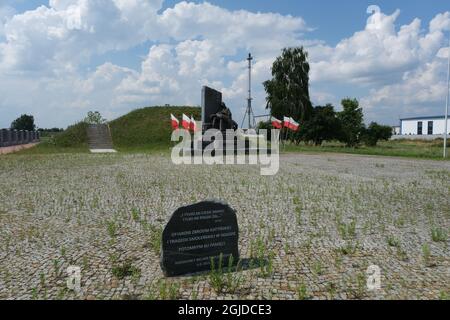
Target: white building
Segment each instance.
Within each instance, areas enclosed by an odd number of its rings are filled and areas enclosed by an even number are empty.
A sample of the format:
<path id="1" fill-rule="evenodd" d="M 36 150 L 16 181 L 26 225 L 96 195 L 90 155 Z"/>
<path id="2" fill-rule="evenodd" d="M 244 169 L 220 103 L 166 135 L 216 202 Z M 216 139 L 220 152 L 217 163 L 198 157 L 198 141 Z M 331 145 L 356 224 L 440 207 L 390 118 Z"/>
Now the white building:
<path id="1" fill-rule="evenodd" d="M 399 126 L 393 126 L 392 129 L 392 134 L 395 135 L 400 135 L 401 129 L 401 127 Z"/>
<path id="2" fill-rule="evenodd" d="M 422 117 L 408 118 L 400 119 L 400 135 L 428 136 L 443 136 L 445 129 L 445 116 L 436 116 L 434 117 Z M 450 134 L 450 117 L 449 115 L 448 126 L 448 130 Z"/>

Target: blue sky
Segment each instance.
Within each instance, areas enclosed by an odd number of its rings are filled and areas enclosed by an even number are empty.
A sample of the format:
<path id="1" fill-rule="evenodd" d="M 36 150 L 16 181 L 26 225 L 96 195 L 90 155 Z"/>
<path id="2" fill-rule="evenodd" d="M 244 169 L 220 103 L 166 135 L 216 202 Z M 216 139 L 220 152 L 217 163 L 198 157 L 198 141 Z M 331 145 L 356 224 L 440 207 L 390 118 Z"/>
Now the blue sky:
<path id="1" fill-rule="evenodd" d="M 310 54 L 311 70 L 311 96 L 315 104 L 333 103 L 339 109 L 339 100 L 347 96 L 359 98 L 367 119 L 394 125 L 402 117 L 426 114 L 440 114 L 445 100 L 445 58 L 450 17 L 445 1 L 366 1 L 358 0 L 336 1 L 268 1 L 264 0 L 189 2 L 150 0 L 138 0 L 133 8 L 121 5 L 118 0 L 84 0 L 24 1 L 0 0 L 0 60 L 0 103 L 0 127 L 7 127 L 20 113 L 33 113 L 40 127 L 64 127 L 80 119 L 91 109 L 97 109 L 111 119 L 137 107 L 160 104 L 200 104 L 200 85 L 207 84 L 221 89 L 236 118 L 242 117 L 245 103 L 245 54 L 250 50 L 255 54 L 254 89 L 256 114 L 264 114 L 264 91 L 261 83 L 270 76 L 270 64 L 284 46 L 304 45 Z M 373 14 L 366 13 L 368 5 L 378 5 L 381 11 Z"/>

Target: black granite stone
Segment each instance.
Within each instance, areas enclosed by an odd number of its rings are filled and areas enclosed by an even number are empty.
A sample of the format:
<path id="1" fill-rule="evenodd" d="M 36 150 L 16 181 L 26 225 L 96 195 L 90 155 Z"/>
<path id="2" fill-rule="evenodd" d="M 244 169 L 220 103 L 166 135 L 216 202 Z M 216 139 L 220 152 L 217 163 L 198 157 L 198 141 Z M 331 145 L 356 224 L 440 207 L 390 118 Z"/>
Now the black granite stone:
<path id="1" fill-rule="evenodd" d="M 209 87 L 205 86 L 202 89 L 202 95 L 201 104 L 202 116 L 203 132 L 207 130 L 212 127 L 211 118 L 212 115 L 220 111 L 222 102 L 222 93 Z"/>
<path id="2" fill-rule="evenodd" d="M 239 234 L 237 220 L 235 211 L 227 204 L 214 200 L 200 202 L 192 205 L 178 208 L 173 214 L 163 231 L 162 238 L 161 268 L 166 276 L 174 276 L 211 270 L 211 259 L 217 268 L 221 254 L 223 266 L 227 266 L 231 255 L 235 264 L 239 259 L 238 240 Z"/>

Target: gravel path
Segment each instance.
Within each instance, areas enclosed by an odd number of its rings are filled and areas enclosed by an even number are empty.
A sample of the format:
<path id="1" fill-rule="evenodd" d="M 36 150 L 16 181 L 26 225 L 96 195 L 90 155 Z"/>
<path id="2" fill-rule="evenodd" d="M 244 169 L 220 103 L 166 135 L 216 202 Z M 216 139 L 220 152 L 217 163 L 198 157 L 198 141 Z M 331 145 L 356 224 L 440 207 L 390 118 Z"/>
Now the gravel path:
<path id="1" fill-rule="evenodd" d="M 0 156 L 0 299 L 231 299 L 430 299 L 449 298 L 450 291 L 450 162 L 331 154 L 309 155 L 282 155 L 279 173 L 275 177 L 259 176 L 259 166 L 174 166 L 167 156 L 122 154 L 106 155 L 72 154 L 68 155 L 20 155 Z M 246 263 L 241 271 L 224 275 L 220 279 L 226 284 L 221 287 L 206 274 L 165 279 L 159 266 L 159 234 L 175 208 L 209 198 L 217 198 L 227 201 L 237 212 L 240 231 L 240 252 Z M 80 266 L 82 292 L 67 290 L 67 266 Z M 381 289 L 369 291 L 366 286 L 366 270 L 371 265 L 377 265 L 381 271 Z"/>

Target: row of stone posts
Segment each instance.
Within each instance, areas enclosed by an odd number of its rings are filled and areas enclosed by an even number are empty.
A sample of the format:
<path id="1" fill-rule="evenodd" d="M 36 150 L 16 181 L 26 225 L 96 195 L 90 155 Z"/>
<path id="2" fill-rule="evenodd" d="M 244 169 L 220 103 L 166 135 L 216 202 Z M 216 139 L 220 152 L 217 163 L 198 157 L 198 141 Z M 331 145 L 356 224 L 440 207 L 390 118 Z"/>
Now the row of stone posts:
<path id="1" fill-rule="evenodd" d="M 40 142 L 40 132 L 38 131 L 15 130 L 9 129 L 0 129 L 0 147 L 5 147 L 19 145 Z"/>

